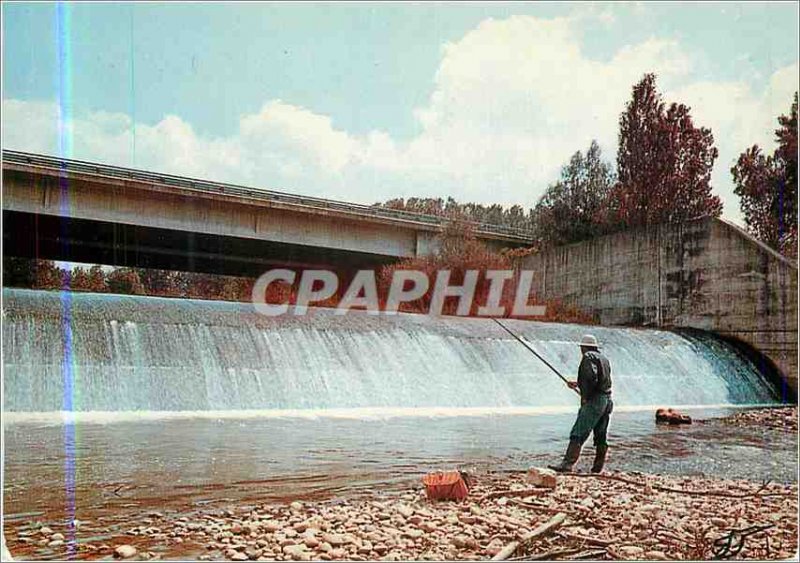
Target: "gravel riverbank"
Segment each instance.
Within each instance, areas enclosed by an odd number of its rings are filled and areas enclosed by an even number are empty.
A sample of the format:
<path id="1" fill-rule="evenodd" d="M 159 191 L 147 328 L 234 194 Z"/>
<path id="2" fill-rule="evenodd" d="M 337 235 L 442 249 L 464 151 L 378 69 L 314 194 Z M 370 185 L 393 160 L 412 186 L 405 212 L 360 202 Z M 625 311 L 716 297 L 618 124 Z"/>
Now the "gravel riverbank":
<path id="1" fill-rule="evenodd" d="M 797 552 L 797 486 L 714 479 L 678 478 L 628 473 L 610 473 L 600 477 L 583 474 L 559 476 L 555 489 L 530 487 L 522 474 L 481 474 L 465 502 L 429 502 L 420 488 L 384 498 L 246 506 L 198 511 L 189 515 L 148 513 L 125 535 L 105 544 L 78 542 L 76 556 L 91 559 L 113 556 L 146 559 L 181 557 L 206 560 L 456 560 L 489 559 L 505 547 L 561 512 L 567 519 L 553 532 L 517 550 L 512 557 L 539 558 L 646 559 L 710 559 L 723 548 L 732 530 L 747 533 L 737 559 L 786 559 Z M 24 543 L 48 545 L 57 559 L 69 554 L 68 532 L 47 527 L 31 530 Z M 741 535 L 732 535 L 733 548 L 743 541 Z M 11 537 L 11 545 L 18 545 L 19 537 Z"/>
<path id="2" fill-rule="evenodd" d="M 725 423 L 735 425 L 743 425 L 750 424 L 770 428 L 785 430 L 791 432 L 797 432 L 798 428 L 798 411 L 797 406 L 788 406 L 777 408 L 768 408 L 743 411 L 730 416 L 723 419 Z"/>

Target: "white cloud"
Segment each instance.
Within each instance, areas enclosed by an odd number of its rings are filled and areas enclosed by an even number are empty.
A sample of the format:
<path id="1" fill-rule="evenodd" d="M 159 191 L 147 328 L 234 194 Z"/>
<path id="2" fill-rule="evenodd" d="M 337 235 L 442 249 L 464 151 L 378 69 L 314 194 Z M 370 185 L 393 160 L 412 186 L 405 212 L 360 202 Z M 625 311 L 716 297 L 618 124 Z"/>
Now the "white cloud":
<path id="1" fill-rule="evenodd" d="M 130 120 L 126 115 L 97 112 L 78 116 L 69 123 L 75 157 L 254 186 L 369 203 L 394 197 L 415 195 L 450 196 L 463 200 L 531 206 L 574 151 L 583 150 L 596 138 L 611 161 L 615 154 L 618 117 L 630 95 L 630 86 L 646 72 L 656 72 L 667 98 L 692 105 L 696 124 L 712 127 L 721 154 L 712 180 L 724 201 L 726 216 L 738 220 L 739 214 L 728 171 L 739 152 L 755 142 L 770 147 L 776 116 L 787 111 L 798 74 L 797 64 L 775 72 L 764 92 L 755 92 L 744 83 L 690 81 L 692 59 L 675 40 L 655 38 L 621 49 L 608 60 L 597 60 L 581 50 L 580 21 L 586 14 L 569 17 L 548 20 L 519 16 L 501 20 L 487 19 L 459 40 L 444 46 L 429 102 L 413 111 L 422 129 L 417 137 L 400 142 L 381 130 L 358 136 L 333 127 L 331 118 L 281 100 L 268 100 L 258 112 L 242 116 L 236 134 L 217 138 L 200 135 L 182 118 L 170 114 L 154 125 L 136 123 L 134 145 Z M 3 100 L 4 147 L 46 153 L 58 153 L 58 110 L 53 103 Z"/>

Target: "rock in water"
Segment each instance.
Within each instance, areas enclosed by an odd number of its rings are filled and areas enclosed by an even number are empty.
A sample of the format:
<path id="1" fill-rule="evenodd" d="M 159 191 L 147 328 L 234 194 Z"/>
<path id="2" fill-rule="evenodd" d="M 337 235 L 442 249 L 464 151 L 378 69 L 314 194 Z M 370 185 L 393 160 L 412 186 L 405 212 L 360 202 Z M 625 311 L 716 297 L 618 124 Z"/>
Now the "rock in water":
<path id="1" fill-rule="evenodd" d="M 123 558 L 121 559 L 129 558 L 135 556 L 138 552 L 136 548 L 130 545 L 120 545 L 115 548 L 114 553 L 115 558 Z"/>
<path id="2" fill-rule="evenodd" d="M 681 413 L 670 408 L 659 408 L 656 412 L 655 417 L 656 423 L 674 425 L 691 424 L 692 420 L 690 416 Z"/>
<path id="3" fill-rule="evenodd" d="M 526 475 L 526 481 L 532 485 L 554 489 L 556 486 L 557 480 L 556 473 L 550 469 L 535 467 L 529 469 Z"/>

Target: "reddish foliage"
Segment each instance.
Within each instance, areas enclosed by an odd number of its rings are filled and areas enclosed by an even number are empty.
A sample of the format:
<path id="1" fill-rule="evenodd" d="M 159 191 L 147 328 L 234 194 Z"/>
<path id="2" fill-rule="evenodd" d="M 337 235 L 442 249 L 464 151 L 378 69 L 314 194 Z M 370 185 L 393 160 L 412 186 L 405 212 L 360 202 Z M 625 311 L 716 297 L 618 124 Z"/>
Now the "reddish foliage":
<path id="1" fill-rule="evenodd" d="M 619 145 L 617 159 L 618 182 L 613 191 L 608 211 L 610 222 L 619 221 L 623 227 L 682 221 L 705 216 L 720 216 L 722 208 L 720 198 L 711 193 L 710 176 L 718 151 L 713 145 L 713 135 L 709 129 L 695 126 L 686 105 L 672 103 L 667 110 L 656 88 L 655 74 L 647 74 L 633 89 L 632 98 L 620 118 Z"/>
<path id="2" fill-rule="evenodd" d="M 797 116 L 798 102 L 796 93 L 789 115 L 778 117 L 780 127 L 775 132 L 778 146 L 773 155 L 764 155 L 758 145 L 752 146 L 741 154 L 736 164 L 731 170 L 735 185 L 735 192 L 740 198 L 741 209 L 748 229 L 755 237 L 776 249 L 791 259 L 797 259 Z"/>
<path id="3" fill-rule="evenodd" d="M 146 295 L 145 288 L 141 281 L 139 274 L 135 269 L 129 268 L 119 268 L 112 271 L 106 278 L 107 286 L 110 292 L 114 293 L 138 295 Z"/>
<path id="4" fill-rule="evenodd" d="M 102 293 L 108 291 L 105 273 L 103 271 L 101 266 L 97 265 L 93 265 L 89 270 L 79 267 L 72 270 L 70 282 L 70 288 L 74 290 L 91 292 L 96 293 Z"/>
<path id="5" fill-rule="evenodd" d="M 505 310 L 505 317 L 511 316 L 519 279 L 518 260 L 535 250 L 531 249 L 494 253 L 474 237 L 474 233 L 469 225 L 457 220 L 451 220 L 440 237 L 440 249 L 436 255 L 412 258 L 383 268 L 378 274 L 378 290 L 382 308 L 384 307 L 394 273 L 399 270 L 414 270 L 424 272 L 429 281 L 429 288 L 426 294 L 418 300 L 400 304 L 400 311 L 419 313 L 429 313 L 435 283 L 438 271 L 450 270 L 449 285 L 461 285 L 468 270 L 478 270 L 478 279 L 473 301 L 468 316 L 478 316 L 478 309 L 487 303 L 490 289 L 490 282 L 485 273 L 490 270 L 514 270 L 514 277 L 504 285 L 500 303 Z M 546 305 L 546 315 L 537 317 L 521 317 L 545 321 L 592 323 L 593 319 L 576 308 L 559 302 L 538 300 L 534 297 L 528 300 L 528 305 Z M 449 297 L 444 300 L 442 315 L 457 315 L 458 298 Z"/>
<path id="6" fill-rule="evenodd" d="M 470 315 L 477 315 L 477 308 L 485 303 L 489 292 L 489 282 L 485 274 L 487 270 L 512 270 L 511 259 L 504 255 L 492 252 L 476 239 L 471 226 L 465 222 L 457 220 L 447 222 L 444 232 L 439 238 L 440 250 L 434 255 L 411 258 L 382 268 L 378 273 L 377 280 L 378 291 L 382 308 L 385 304 L 394 272 L 401 270 L 413 270 L 423 272 L 429 280 L 429 288 L 425 295 L 418 300 L 400 304 L 400 311 L 427 313 L 430 308 L 436 277 L 440 270 L 450 270 L 449 285 L 462 285 L 467 270 L 478 270 L 479 275 Z M 441 314 L 454 315 L 458 304 L 457 298 L 447 297 L 444 302 Z M 507 282 L 501 303 L 505 305 L 512 282 Z"/>

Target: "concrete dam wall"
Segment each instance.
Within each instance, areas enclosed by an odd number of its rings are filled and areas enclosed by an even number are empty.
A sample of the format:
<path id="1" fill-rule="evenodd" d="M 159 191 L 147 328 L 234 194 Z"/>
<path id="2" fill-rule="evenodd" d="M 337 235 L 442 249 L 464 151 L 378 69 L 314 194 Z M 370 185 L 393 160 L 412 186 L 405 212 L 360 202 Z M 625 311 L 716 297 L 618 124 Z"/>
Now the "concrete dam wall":
<path id="1" fill-rule="evenodd" d="M 600 324 L 670 328 L 691 328 L 713 331 L 724 338 L 741 343 L 759 353 L 764 373 L 776 366 L 784 380 L 784 399 L 796 401 L 798 368 L 797 299 L 797 266 L 740 229 L 720 219 L 703 219 L 681 224 L 657 225 L 619 233 L 548 250 L 526 258 L 522 267 L 536 271 L 532 289 L 539 297 L 562 300 L 594 315 Z"/>

